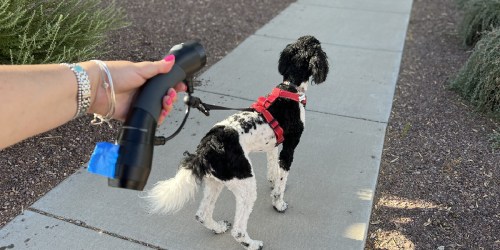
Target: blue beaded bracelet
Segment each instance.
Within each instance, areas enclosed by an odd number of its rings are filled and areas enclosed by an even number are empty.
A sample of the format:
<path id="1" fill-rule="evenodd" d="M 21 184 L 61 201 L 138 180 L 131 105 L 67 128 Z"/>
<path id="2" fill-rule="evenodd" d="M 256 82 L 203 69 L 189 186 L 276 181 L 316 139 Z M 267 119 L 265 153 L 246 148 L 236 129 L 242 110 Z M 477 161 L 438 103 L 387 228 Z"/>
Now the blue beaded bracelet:
<path id="1" fill-rule="evenodd" d="M 66 66 L 73 71 L 76 77 L 78 89 L 77 90 L 77 110 L 75 115 L 73 119 L 85 114 L 90 106 L 91 96 L 91 90 L 90 81 L 88 75 L 84 69 L 79 64 L 75 64 L 61 63 Z"/>

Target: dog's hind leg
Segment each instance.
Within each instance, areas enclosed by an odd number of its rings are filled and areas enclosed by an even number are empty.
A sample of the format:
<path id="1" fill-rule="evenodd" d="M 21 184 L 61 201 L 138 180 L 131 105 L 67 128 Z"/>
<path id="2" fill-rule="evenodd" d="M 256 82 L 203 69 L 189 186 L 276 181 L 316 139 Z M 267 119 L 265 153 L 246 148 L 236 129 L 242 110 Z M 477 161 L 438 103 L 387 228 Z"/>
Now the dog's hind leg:
<path id="1" fill-rule="evenodd" d="M 200 206 L 195 216 L 196 220 L 203 224 L 204 226 L 218 234 L 226 232 L 230 228 L 231 224 L 226 221 L 219 221 L 217 222 L 213 220 L 213 212 L 215 205 L 216 201 L 224 186 L 224 184 L 217 180 L 212 177 L 206 177 L 204 180 L 205 185 L 204 192 L 204 196 L 200 204 Z"/>
<path id="2" fill-rule="evenodd" d="M 251 239 L 247 232 L 247 223 L 257 197 L 256 180 L 254 176 L 247 178 L 243 179 L 239 179 L 235 178 L 225 183 L 228 189 L 232 191 L 236 199 L 236 209 L 233 229 L 230 231 L 234 239 L 247 249 L 255 250 L 263 248 L 263 242 Z"/>
<path id="3" fill-rule="evenodd" d="M 278 175 L 279 168 L 278 161 L 278 147 L 274 147 L 271 151 L 267 152 L 267 178 L 270 183 L 272 189 L 274 189 L 276 181 L 276 179 Z"/>

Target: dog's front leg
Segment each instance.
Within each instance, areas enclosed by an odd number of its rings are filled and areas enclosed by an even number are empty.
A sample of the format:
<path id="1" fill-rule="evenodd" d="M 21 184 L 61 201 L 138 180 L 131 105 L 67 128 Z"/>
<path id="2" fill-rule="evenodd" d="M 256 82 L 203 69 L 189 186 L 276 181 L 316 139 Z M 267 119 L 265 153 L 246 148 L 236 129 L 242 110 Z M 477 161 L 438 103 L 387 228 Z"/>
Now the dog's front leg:
<path id="1" fill-rule="evenodd" d="M 288 208 L 288 204 L 284 200 L 284 193 L 286 188 L 286 184 L 289 172 L 293 159 L 294 151 L 300 140 L 300 137 L 294 137 L 290 136 L 288 140 L 288 137 L 283 143 L 283 148 L 279 156 L 279 166 L 275 180 L 274 187 L 271 193 L 272 203 L 273 207 L 279 212 L 284 212 Z"/>
<path id="2" fill-rule="evenodd" d="M 271 151 L 267 152 L 267 166 L 268 170 L 267 174 L 267 178 L 270 183 L 271 187 L 271 189 L 274 189 L 276 181 L 278 177 L 279 166 L 278 161 L 278 154 L 279 152 L 278 147 L 274 147 Z"/>
<path id="3" fill-rule="evenodd" d="M 285 191 L 288 174 L 289 172 L 281 167 L 277 169 L 277 177 L 275 182 L 274 187 L 271 193 L 272 204 L 276 211 L 280 212 L 280 213 L 284 212 L 288 208 L 288 204 L 284 201 L 284 191 Z"/>

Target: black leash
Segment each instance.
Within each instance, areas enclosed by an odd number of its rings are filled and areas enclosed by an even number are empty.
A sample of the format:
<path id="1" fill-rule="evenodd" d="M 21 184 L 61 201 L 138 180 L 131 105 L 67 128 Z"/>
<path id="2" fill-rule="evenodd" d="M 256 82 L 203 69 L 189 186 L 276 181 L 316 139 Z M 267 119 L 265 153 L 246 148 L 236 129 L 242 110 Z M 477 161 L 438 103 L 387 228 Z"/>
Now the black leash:
<path id="1" fill-rule="evenodd" d="M 210 114 L 210 110 L 227 110 L 246 111 L 252 111 L 255 109 L 249 108 L 234 108 L 216 105 L 211 104 L 203 103 L 200 98 L 194 96 L 188 95 L 184 100 L 185 104 L 189 107 L 193 107 L 198 109 L 199 110 L 208 117 Z"/>
<path id="2" fill-rule="evenodd" d="M 182 129 L 185 124 L 190 113 L 191 107 L 196 108 L 208 117 L 210 114 L 210 110 L 226 110 L 249 111 L 255 111 L 251 108 L 233 108 L 203 103 L 200 98 L 194 96 L 193 97 L 189 91 L 188 94 L 184 99 L 184 102 L 187 106 L 184 117 L 180 125 L 176 131 L 171 135 L 167 137 L 161 136 L 156 136 L 154 143 L 155 146 L 161 145 L 165 145 L 167 141 L 168 141 L 175 137 Z"/>

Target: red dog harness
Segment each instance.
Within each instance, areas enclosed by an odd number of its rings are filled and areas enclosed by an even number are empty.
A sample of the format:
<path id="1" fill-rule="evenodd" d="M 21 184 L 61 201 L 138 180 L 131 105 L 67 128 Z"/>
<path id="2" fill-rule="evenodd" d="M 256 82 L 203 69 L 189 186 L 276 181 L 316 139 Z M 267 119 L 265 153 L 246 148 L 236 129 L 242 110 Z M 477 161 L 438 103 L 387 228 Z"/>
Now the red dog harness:
<path id="1" fill-rule="evenodd" d="M 251 105 L 254 110 L 263 115 L 263 116 L 267 122 L 273 130 L 275 134 L 277 142 L 276 145 L 281 144 L 284 140 L 283 130 L 276 119 L 272 116 L 268 109 L 274 102 L 278 98 L 285 98 L 296 101 L 302 103 L 305 107 L 306 103 L 305 94 L 303 98 L 298 94 L 277 88 L 274 88 L 272 92 L 266 97 L 259 97 L 257 101 Z"/>

